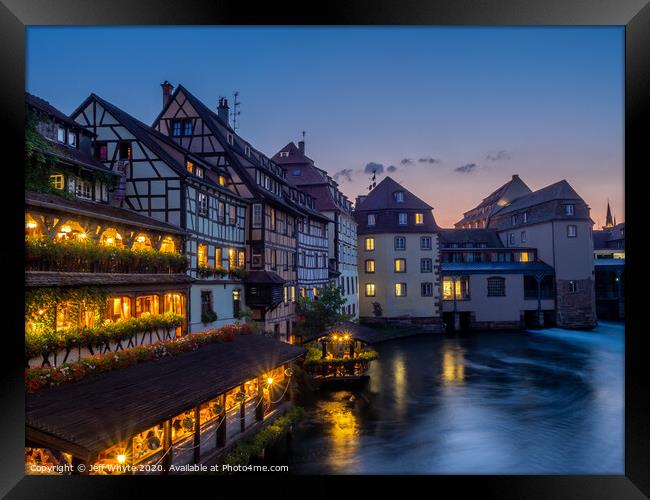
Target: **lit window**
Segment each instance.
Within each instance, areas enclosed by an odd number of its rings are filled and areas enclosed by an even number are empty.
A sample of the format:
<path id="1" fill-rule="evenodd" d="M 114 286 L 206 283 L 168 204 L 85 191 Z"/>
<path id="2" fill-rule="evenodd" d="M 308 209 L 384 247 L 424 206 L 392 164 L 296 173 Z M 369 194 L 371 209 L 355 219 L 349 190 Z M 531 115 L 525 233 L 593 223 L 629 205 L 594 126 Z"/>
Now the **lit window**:
<path id="1" fill-rule="evenodd" d="M 35 219 L 30 215 L 26 213 L 25 220 L 25 224 L 26 236 L 31 237 L 40 237 L 42 234 L 39 225 Z"/>
<path id="2" fill-rule="evenodd" d="M 432 248 L 432 242 L 431 237 L 421 237 L 420 241 L 421 243 L 421 250 L 431 250 Z"/>
<path id="3" fill-rule="evenodd" d="M 575 225 L 568 225 L 567 228 L 567 236 L 573 238 L 573 237 L 577 237 L 577 226 Z"/>
<path id="4" fill-rule="evenodd" d="M 396 202 L 404 202 L 404 192 L 402 191 L 398 191 L 394 193 L 394 198 Z"/>
<path id="5" fill-rule="evenodd" d="M 57 138 L 58 142 L 65 143 L 66 133 L 65 129 L 61 127 L 58 127 L 57 132 Z"/>
<path id="6" fill-rule="evenodd" d="M 170 237 L 166 237 L 162 240 L 160 248 L 160 252 L 167 253 L 171 253 L 175 252 L 175 244 L 174 240 Z"/>
<path id="7" fill-rule="evenodd" d="M 225 186 L 225 177 L 223 175 L 219 175 L 218 180 L 218 184 L 221 186 Z"/>
<path id="8" fill-rule="evenodd" d="M 404 297 L 407 295 L 406 292 L 406 283 L 396 283 L 395 286 L 395 296 L 400 297 Z"/>
<path id="9" fill-rule="evenodd" d="M 63 190 L 65 186 L 64 175 L 60 174 L 55 174 L 50 176 L 50 182 L 53 188 L 60 190 Z"/>
<path id="10" fill-rule="evenodd" d="M 520 262 L 527 262 L 531 261 L 531 257 L 529 252 L 521 252 L 520 255 Z"/>
<path id="11" fill-rule="evenodd" d="M 501 296 L 506 296 L 505 289 L 505 278 L 499 277 L 491 277 L 487 279 L 487 297 Z"/>
<path id="12" fill-rule="evenodd" d="M 424 221 L 423 220 L 423 213 L 416 213 L 415 216 L 415 224 L 420 225 L 422 225 Z"/>
<path id="13" fill-rule="evenodd" d="M 365 261 L 365 272 L 368 273 L 374 273 L 375 271 L 375 260 L 371 259 Z"/>
<path id="14" fill-rule="evenodd" d="M 189 161 L 186 161 L 186 168 L 189 173 L 194 173 L 194 166 L 193 162 Z"/>
<path id="15" fill-rule="evenodd" d="M 245 252 L 243 251 L 239 251 L 238 254 L 238 266 L 241 270 L 242 269 L 245 267 Z"/>
<path id="16" fill-rule="evenodd" d="M 159 295 L 148 295 L 146 296 L 141 296 L 136 298 L 136 317 L 139 317 L 159 314 L 160 307 L 159 299 Z"/>
<path id="17" fill-rule="evenodd" d="M 144 250 L 151 249 L 152 245 L 150 239 L 146 234 L 140 233 L 136 237 L 132 246 L 132 250 Z"/>
<path id="18" fill-rule="evenodd" d="M 460 277 L 443 277 L 443 300 L 464 300 L 469 299 L 469 278 L 465 275 Z"/>
<path id="19" fill-rule="evenodd" d="M 275 208 L 271 207 L 270 210 L 270 229 L 273 231 L 277 230 L 276 229 L 276 212 Z"/>
<path id="20" fill-rule="evenodd" d="M 237 266 L 237 253 L 235 249 L 233 248 L 229 248 L 228 253 L 228 258 L 229 270 L 234 270 Z"/>
<path id="21" fill-rule="evenodd" d="M 406 225 L 407 223 L 407 214 L 405 213 L 399 213 L 398 216 L 398 221 L 399 225 Z"/>
<path id="22" fill-rule="evenodd" d="M 374 283 L 367 283 L 365 286 L 365 296 L 368 297 L 374 297 L 376 292 Z"/>
<path id="23" fill-rule="evenodd" d="M 222 267 L 222 249 L 218 247 L 215 250 L 215 268 L 217 269 L 221 269 Z"/>
<path id="24" fill-rule="evenodd" d="M 395 237 L 394 242 L 394 246 L 395 250 L 405 250 L 406 246 L 405 241 L 405 237 Z"/>
<path id="25" fill-rule="evenodd" d="M 395 259 L 394 262 L 394 272 L 402 273 L 406 272 L 406 260 L 404 259 Z"/>
<path id="26" fill-rule="evenodd" d="M 123 245 L 122 237 L 116 230 L 112 228 L 107 228 L 102 234 L 100 240 L 100 244 L 106 246 L 113 246 L 122 247 Z"/>
<path id="27" fill-rule="evenodd" d="M 565 215 L 574 215 L 574 205 L 572 204 L 565 204 Z"/>
<path id="28" fill-rule="evenodd" d="M 198 245 L 197 254 L 197 258 L 198 266 L 202 266 L 204 267 L 208 265 L 207 256 L 207 245 L 205 244 L 200 244 Z"/>
<path id="29" fill-rule="evenodd" d="M 376 221 L 375 215 L 373 214 L 369 214 L 367 218 L 367 225 L 370 226 L 374 226 Z"/>
<path id="30" fill-rule="evenodd" d="M 370 237 L 369 238 L 365 238 L 365 250 L 368 251 L 374 251 L 375 247 L 375 242 L 374 238 Z"/>

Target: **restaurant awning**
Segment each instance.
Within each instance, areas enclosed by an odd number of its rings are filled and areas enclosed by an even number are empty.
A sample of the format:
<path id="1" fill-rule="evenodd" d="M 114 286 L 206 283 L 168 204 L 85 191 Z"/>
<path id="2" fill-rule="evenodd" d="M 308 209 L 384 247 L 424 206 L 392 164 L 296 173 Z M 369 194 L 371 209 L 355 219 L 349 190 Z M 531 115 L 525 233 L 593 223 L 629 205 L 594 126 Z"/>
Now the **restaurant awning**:
<path id="1" fill-rule="evenodd" d="M 50 447 L 71 453 L 83 460 L 90 460 L 96 454 L 119 442 L 190 409 L 278 366 L 296 359 L 306 351 L 302 348 L 258 334 L 235 335 L 235 340 L 205 345 L 196 350 L 91 377 L 77 382 L 44 389 L 26 397 L 26 439 L 44 447 Z"/>

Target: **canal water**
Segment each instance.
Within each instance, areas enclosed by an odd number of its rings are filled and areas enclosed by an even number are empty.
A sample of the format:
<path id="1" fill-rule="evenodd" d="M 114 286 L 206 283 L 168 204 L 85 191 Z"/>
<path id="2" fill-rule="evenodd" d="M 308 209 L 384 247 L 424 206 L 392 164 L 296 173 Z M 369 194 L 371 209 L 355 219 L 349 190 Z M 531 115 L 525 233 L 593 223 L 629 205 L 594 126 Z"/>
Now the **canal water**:
<path id="1" fill-rule="evenodd" d="M 289 446 L 283 446 L 270 461 L 288 465 L 292 474 L 621 474 L 624 470 L 624 345 L 623 324 L 601 322 L 597 329 L 587 332 L 548 329 L 528 332 L 490 332 L 440 336 L 419 336 L 389 341 L 376 346 L 380 358 L 371 364 L 369 384 L 363 389 L 322 391 L 306 404 L 307 416 L 295 429 Z"/>

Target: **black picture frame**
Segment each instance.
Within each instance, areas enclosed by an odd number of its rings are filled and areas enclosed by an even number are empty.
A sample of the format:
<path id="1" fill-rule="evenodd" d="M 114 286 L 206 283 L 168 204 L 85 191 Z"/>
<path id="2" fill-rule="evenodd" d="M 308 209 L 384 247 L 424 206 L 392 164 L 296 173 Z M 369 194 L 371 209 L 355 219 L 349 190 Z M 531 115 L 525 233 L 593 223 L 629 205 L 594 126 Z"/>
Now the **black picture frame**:
<path id="1" fill-rule="evenodd" d="M 290 487 L 308 496 L 319 490 L 340 494 L 358 478 L 344 476 L 317 478 L 323 485 L 312 484 L 311 478 L 266 474 L 259 480 L 245 474 L 228 478 L 199 476 L 144 479 L 128 477 L 106 479 L 89 477 L 23 477 L 24 417 L 23 344 L 21 310 L 24 301 L 19 284 L 24 281 L 20 263 L 23 254 L 21 209 L 23 200 L 19 187 L 24 178 L 21 166 L 24 158 L 25 25 L 124 25 L 289 24 L 316 25 L 350 24 L 367 25 L 625 25 L 625 105 L 626 265 L 626 269 L 625 400 L 625 475 L 615 476 L 423 476 L 396 477 L 372 476 L 373 489 L 394 481 L 407 496 L 447 490 L 456 498 L 471 493 L 493 498 L 539 498 L 632 499 L 650 496 L 650 386 L 645 364 L 648 351 L 641 313 L 645 273 L 640 249 L 642 201 L 643 171 L 648 165 L 648 151 L 650 68 L 650 7 L 647 0 L 464 0 L 392 2 L 387 0 L 324 2 L 308 10 L 308 4 L 281 6 L 271 2 L 257 4 L 243 1 L 193 0 L 144 0 L 137 3 L 131 0 L 4 0 L 0 3 L 1 65 L 0 101 L 4 119 L 4 189 L 2 206 L 9 212 L 5 217 L 6 239 L 0 250 L 5 275 L 5 329 L 2 350 L 2 409 L 0 413 L 3 451 L 0 455 L 0 494 L 9 498 L 63 497 L 114 498 L 146 495 L 153 498 L 152 483 L 170 493 L 175 490 L 189 494 L 189 485 L 222 494 L 226 482 L 242 497 L 285 495 Z M 374 494 L 364 488 L 364 495 Z"/>

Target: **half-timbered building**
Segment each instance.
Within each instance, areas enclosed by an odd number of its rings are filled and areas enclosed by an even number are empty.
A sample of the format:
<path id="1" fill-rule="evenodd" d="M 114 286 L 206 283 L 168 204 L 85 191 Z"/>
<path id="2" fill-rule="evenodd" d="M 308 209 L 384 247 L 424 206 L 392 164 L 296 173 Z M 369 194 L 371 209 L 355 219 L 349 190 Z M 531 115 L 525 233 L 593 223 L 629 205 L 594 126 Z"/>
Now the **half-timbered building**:
<path id="1" fill-rule="evenodd" d="M 121 176 L 120 187 L 113 197 L 120 206 L 181 228 L 188 233 L 184 250 L 190 261 L 189 275 L 194 279 L 189 299 L 190 321 L 189 328 L 191 332 L 231 323 L 238 317 L 243 305 L 243 289 L 241 281 L 245 266 L 245 232 L 246 202 L 231 186 L 231 181 L 213 170 L 204 159 L 95 94 L 91 94 L 71 115 L 75 121 L 96 135 L 94 148 L 96 159 Z M 185 124 L 179 133 L 191 134 L 191 125 Z"/>
<path id="2" fill-rule="evenodd" d="M 346 302 L 342 307 L 342 312 L 354 319 L 358 318 L 357 229 L 357 225 L 352 214 L 352 204 L 338 188 L 338 184 L 322 169 L 317 167 L 312 159 L 305 154 L 304 141 L 300 141 L 297 146 L 292 142 L 288 144 L 273 157 L 273 161 L 285 169 L 288 181 L 307 195 L 312 196 L 315 200 L 315 208 L 329 219 L 327 224 L 328 246 L 328 276 L 331 282 L 338 285 Z"/>
<path id="3" fill-rule="evenodd" d="M 247 306 L 253 310 L 254 319 L 262 324 L 264 329 L 285 340 L 289 340 L 295 318 L 295 302 L 297 282 L 298 219 L 322 220 L 307 204 L 304 196 L 293 200 L 285 171 L 235 132 L 229 123 L 229 110 L 226 98 L 220 98 L 215 112 L 197 98 L 180 84 L 174 91 L 172 85 L 165 81 L 162 85 L 163 97 L 163 109 L 152 126 L 210 165 L 215 175 L 222 177 L 237 194 L 249 201 L 246 241 L 246 263 L 250 272 L 247 278 L 245 292 Z"/>

